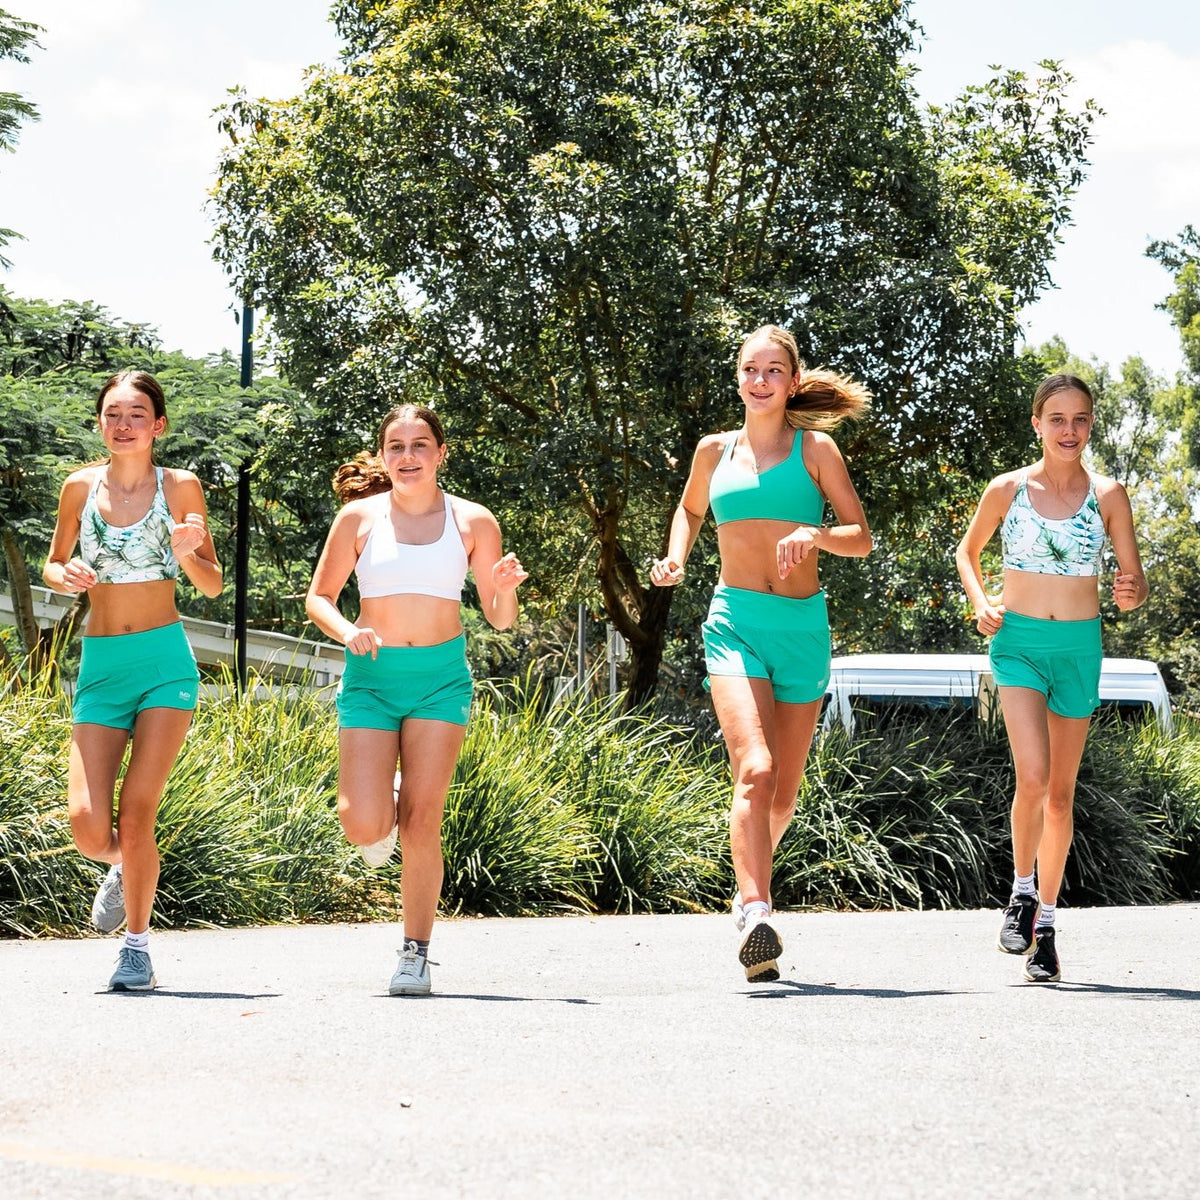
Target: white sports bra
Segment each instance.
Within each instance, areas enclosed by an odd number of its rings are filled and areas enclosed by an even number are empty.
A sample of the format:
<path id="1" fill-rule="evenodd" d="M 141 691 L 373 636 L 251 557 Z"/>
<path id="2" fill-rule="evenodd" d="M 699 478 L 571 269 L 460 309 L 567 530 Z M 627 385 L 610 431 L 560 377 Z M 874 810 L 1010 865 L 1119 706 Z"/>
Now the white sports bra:
<path id="1" fill-rule="evenodd" d="M 427 544 L 399 543 L 395 538 L 390 514 L 391 496 L 386 494 L 356 565 L 356 575 L 361 599 L 403 594 L 424 595 L 456 601 L 460 600 L 469 564 L 465 548 L 454 517 L 449 496 L 443 492 L 445 511 L 443 530 L 437 541 Z"/>

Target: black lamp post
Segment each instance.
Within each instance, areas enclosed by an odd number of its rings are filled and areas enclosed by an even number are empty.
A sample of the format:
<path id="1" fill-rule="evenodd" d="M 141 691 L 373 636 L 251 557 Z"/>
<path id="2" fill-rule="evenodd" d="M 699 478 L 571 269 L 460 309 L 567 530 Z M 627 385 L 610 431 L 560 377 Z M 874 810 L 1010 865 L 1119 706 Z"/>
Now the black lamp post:
<path id="1" fill-rule="evenodd" d="M 249 577 L 250 474 L 248 460 L 243 460 L 239 467 L 238 480 L 235 552 L 235 598 L 234 631 L 236 662 L 236 680 L 239 694 L 244 694 L 247 686 L 247 604 Z M 242 345 L 240 386 L 244 389 L 251 385 L 253 372 L 253 331 L 254 309 L 248 302 L 242 308 Z"/>

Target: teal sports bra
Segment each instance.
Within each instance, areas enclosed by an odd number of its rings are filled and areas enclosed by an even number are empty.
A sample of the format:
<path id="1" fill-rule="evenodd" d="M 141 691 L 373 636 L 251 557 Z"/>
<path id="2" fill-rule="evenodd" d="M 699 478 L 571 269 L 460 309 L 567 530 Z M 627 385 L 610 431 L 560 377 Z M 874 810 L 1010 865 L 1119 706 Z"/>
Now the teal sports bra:
<path id="1" fill-rule="evenodd" d="M 103 471 L 97 470 L 81 515 L 80 538 L 80 558 L 96 572 L 100 583 L 132 583 L 177 579 L 180 569 L 171 545 L 171 535 L 174 519 L 167 505 L 163 488 L 163 468 L 156 467 L 156 493 L 149 509 L 143 518 L 129 526 L 111 526 L 100 514 L 96 499 L 96 493 Z"/>
<path id="2" fill-rule="evenodd" d="M 734 466 L 732 459 L 738 433 L 731 434 L 710 480 L 709 500 L 717 526 L 740 520 L 769 519 L 816 526 L 822 522 L 825 501 L 803 462 L 803 430 L 796 430 L 791 451 L 786 459 L 759 473 L 746 472 Z"/>
<path id="3" fill-rule="evenodd" d="M 1036 512 L 1030 499 L 1026 473 L 1021 474 L 1015 494 L 1001 526 L 1003 569 L 1058 576 L 1099 576 L 1106 533 L 1093 481 L 1089 478 L 1088 491 L 1079 509 L 1070 517 L 1059 519 L 1047 518 Z"/>

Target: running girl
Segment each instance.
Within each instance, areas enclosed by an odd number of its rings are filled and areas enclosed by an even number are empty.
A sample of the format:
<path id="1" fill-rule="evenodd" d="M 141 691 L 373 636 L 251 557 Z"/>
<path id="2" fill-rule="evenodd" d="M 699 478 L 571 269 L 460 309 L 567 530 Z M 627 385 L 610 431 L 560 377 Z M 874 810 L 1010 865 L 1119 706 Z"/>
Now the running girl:
<path id="1" fill-rule="evenodd" d="M 345 834 L 372 867 L 386 863 L 399 839 L 401 849 L 404 946 L 388 989 L 392 995 L 425 995 L 431 991 L 428 949 L 443 878 L 441 827 L 444 805 L 469 716 L 472 688 L 460 616 L 461 594 L 468 568 L 473 574 L 485 618 L 495 629 L 509 628 L 518 616 L 516 589 L 528 576 L 514 554 L 503 554 L 499 524 L 487 508 L 441 491 L 436 474 L 446 458 L 445 434 L 437 414 L 424 406 L 404 405 L 390 410 L 380 426 L 377 457 L 364 454 L 336 471 L 333 487 L 344 504 L 333 523 L 307 595 L 307 614 L 323 632 L 346 647 L 346 666 L 339 692 L 339 814 Z M 336 603 L 352 571 L 356 573 L 361 607 L 354 623 L 341 614 Z"/>
<path id="2" fill-rule="evenodd" d="M 92 904 L 93 925 L 106 934 L 127 925 L 110 990 L 147 990 L 157 985 L 149 953 L 149 924 L 159 873 L 155 823 L 162 792 L 190 723 L 197 699 L 199 675 L 175 605 L 176 580 L 181 572 L 209 598 L 221 593 L 222 575 L 207 526 L 203 489 L 193 473 L 154 464 L 154 442 L 167 428 L 164 394 L 156 379 L 143 371 L 124 371 L 110 377 L 100 390 L 94 409 L 109 458 L 71 473 L 62 488 L 54 534 L 42 578 L 57 593 L 89 592 L 90 604 L 74 701 L 68 784 L 68 806 L 75 845 L 85 856 L 112 864 Z M 131 737 L 132 747 L 116 801 L 116 828 L 112 827 L 117 779 Z"/>
<path id="3" fill-rule="evenodd" d="M 735 922 L 742 933 L 738 956 L 750 982 L 777 980 L 782 941 L 771 914 L 770 886 L 773 855 L 794 812 L 798 790 L 829 676 L 831 651 L 828 615 L 816 568 L 819 550 L 845 556 L 865 556 L 873 545 L 866 518 L 838 448 L 826 431 L 865 411 L 870 397 L 866 389 L 843 375 L 803 367 L 793 335 L 770 324 L 755 331 L 743 342 L 738 361 L 739 393 L 746 410 L 742 429 L 702 437 L 671 525 L 666 556 L 652 565 L 650 579 L 657 586 L 674 586 L 684 578 L 684 567 L 710 503 L 717 523 L 721 573 L 703 629 L 708 682 L 730 760 L 734 784 L 730 824 L 732 857 L 739 890 L 733 901 Z M 821 525 L 827 501 L 838 523 Z"/>
<path id="4" fill-rule="evenodd" d="M 989 654 L 1017 776 L 1011 814 L 1014 866 L 1013 894 L 1004 914 L 998 945 L 1006 953 L 1029 955 L 1024 977 L 1031 982 L 1056 982 L 1062 977 L 1055 942 L 1056 903 L 1073 834 L 1074 791 L 1091 715 L 1099 703 L 1098 686 L 1102 659 L 1098 586 L 1105 540 L 1110 540 L 1118 564 L 1112 591 L 1118 609 L 1135 610 L 1149 595 L 1136 543 L 1129 499 L 1120 483 L 1088 471 L 1081 460 L 1094 424 L 1093 398 L 1087 384 L 1072 375 L 1056 374 L 1043 381 L 1034 395 L 1032 424 L 1043 451 L 1038 463 L 999 476 L 988 485 L 955 557 L 980 632 L 992 637 Z M 1002 541 L 1003 589 L 999 599 L 986 594 L 979 556 L 999 526 Z"/>

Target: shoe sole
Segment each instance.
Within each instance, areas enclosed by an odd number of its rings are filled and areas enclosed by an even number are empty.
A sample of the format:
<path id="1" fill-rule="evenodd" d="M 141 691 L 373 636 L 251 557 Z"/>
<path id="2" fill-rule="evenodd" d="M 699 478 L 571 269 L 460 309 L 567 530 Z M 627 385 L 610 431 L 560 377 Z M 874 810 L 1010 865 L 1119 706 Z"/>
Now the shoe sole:
<path id="1" fill-rule="evenodd" d="M 153 990 L 157 985 L 156 977 L 152 976 L 149 983 L 143 984 L 110 983 L 108 990 L 115 992 Z"/>
<path id="2" fill-rule="evenodd" d="M 746 967 L 746 977 L 748 983 L 764 983 L 777 981 L 780 977 L 777 960 L 771 960 L 753 967 Z"/>
<path id="3" fill-rule="evenodd" d="M 1061 969 L 1051 976 L 1041 977 L 1036 977 L 1026 970 L 1024 977 L 1026 981 L 1033 983 L 1054 983 L 1061 981 Z"/>
<path id="4" fill-rule="evenodd" d="M 1035 942 L 1031 941 L 1024 949 L 1011 949 L 1003 945 L 1003 942 L 997 941 L 997 949 L 1006 954 L 1019 955 L 1023 955 L 1027 957 L 1032 954 L 1035 947 Z"/>
<path id="5" fill-rule="evenodd" d="M 431 994 L 431 987 L 428 985 L 424 987 L 417 987 L 403 985 L 396 987 L 389 986 L 389 995 L 396 997 L 405 997 L 428 996 Z"/>
<path id="6" fill-rule="evenodd" d="M 737 958 L 746 970 L 747 979 L 758 978 L 768 969 L 774 968 L 778 977 L 776 961 L 783 951 L 783 944 L 777 931 L 766 921 L 758 921 L 743 940 Z"/>

